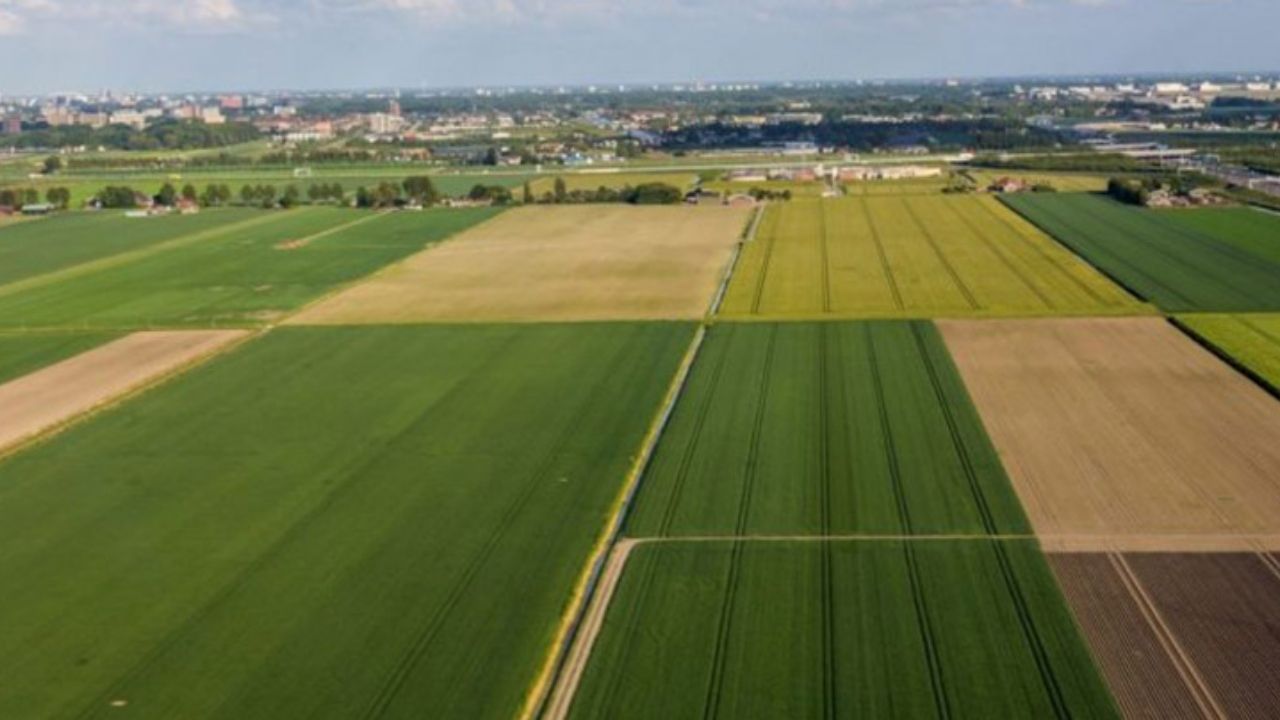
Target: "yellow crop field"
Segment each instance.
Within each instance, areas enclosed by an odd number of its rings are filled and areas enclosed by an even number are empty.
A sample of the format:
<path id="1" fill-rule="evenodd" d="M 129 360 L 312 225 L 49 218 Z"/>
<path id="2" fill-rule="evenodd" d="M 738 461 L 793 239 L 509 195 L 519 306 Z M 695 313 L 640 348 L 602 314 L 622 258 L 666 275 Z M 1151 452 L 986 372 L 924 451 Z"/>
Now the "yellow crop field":
<path id="1" fill-rule="evenodd" d="M 755 239 L 746 245 L 724 303 L 723 314 L 730 317 L 803 318 L 948 317 L 1139 314 L 1149 310 L 1074 255 L 990 197 L 969 195 L 907 195 L 899 197 L 868 197 L 794 201 L 770 205 Z"/>
<path id="2" fill-rule="evenodd" d="M 749 217 L 749 209 L 724 207 L 590 205 L 524 207 L 512 210 L 404 261 L 294 317 L 294 323 L 327 324 L 633 319 L 694 319 L 704 316 Z"/>
<path id="3" fill-rule="evenodd" d="M 968 173 L 976 182 L 980 189 L 987 187 L 999 179 L 1007 177 L 1021 180 L 1030 184 L 1046 184 L 1061 192 L 1100 192 L 1106 189 L 1108 178 L 1104 176 L 1083 174 L 1065 173 L 1024 172 L 1015 170 L 973 170 Z"/>

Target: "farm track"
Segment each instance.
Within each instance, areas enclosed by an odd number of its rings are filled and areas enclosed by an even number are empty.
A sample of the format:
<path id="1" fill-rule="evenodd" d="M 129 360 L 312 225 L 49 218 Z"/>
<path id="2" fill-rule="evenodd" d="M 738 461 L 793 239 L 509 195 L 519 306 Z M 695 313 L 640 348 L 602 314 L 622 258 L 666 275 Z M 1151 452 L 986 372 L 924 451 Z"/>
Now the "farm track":
<path id="1" fill-rule="evenodd" d="M 867 221 L 869 231 L 875 247 L 881 270 L 891 291 L 895 307 L 899 310 L 905 310 L 905 304 L 895 276 L 892 270 L 882 238 L 875 224 L 874 216 L 870 211 L 869 204 L 863 196 L 860 205 Z"/>
<path id="2" fill-rule="evenodd" d="M 1022 286 L 1040 300 L 1048 311 L 1056 311 L 1056 305 L 1050 297 L 1045 293 L 1022 272 L 999 246 L 988 238 L 971 220 L 949 203 L 944 203 L 954 217 L 993 255 L 998 258 L 1005 269 L 1020 282 Z"/>
<path id="3" fill-rule="evenodd" d="M 980 310 L 981 306 L 973 292 L 963 280 L 954 266 L 929 229 L 919 218 L 917 211 L 906 201 L 901 202 L 906 216 L 917 229 L 944 269 L 956 288 L 962 295 L 971 310 Z"/>

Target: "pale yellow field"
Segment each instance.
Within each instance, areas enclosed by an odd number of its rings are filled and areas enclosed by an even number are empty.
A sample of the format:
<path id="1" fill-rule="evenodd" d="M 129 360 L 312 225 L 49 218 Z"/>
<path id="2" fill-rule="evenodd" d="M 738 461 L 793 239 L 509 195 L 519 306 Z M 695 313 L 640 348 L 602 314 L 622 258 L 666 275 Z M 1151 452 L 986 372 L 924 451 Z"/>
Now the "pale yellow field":
<path id="1" fill-rule="evenodd" d="M 718 206 L 637 207 L 621 205 L 541 206 L 514 209 L 387 269 L 367 281 L 299 313 L 291 322 L 299 324 L 342 324 L 540 320 L 693 319 L 705 314 L 749 217 L 749 209 Z"/>
<path id="2" fill-rule="evenodd" d="M 1095 175 L 1068 173 L 1026 172 L 1015 170 L 972 170 L 969 174 L 974 178 L 980 189 L 984 189 L 997 180 L 1004 177 L 1017 178 L 1033 184 L 1046 183 L 1061 192 L 1100 192 L 1106 189 L 1109 178 L 1099 175 Z"/>

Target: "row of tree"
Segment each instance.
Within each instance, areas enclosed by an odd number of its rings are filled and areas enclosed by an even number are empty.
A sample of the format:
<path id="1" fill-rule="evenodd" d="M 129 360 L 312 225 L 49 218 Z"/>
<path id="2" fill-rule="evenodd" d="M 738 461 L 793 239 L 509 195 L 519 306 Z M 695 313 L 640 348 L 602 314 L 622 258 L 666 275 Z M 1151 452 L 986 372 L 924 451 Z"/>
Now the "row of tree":
<path id="1" fill-rule="evenodd" d="M 28 205 L 40 204 L 41 200 L 41 192 L 35 188 L 0 188 L 0 207 L 19 208 Z M 43 197 L 45 202 L 59 209 L 65 209 L 70 202 L 71 194 L 68 188 L 62 187 L 51 187 L 46 190 Z"/>
<path id="2" fill-rule="evenodd" d="M 681 202 L 684 198 L 683 190 L 668 184 L 658 182 L 644 183 L 635 186 L 627 185 L 616 187 L 600 186 L 594 190 L 584 189 L 569 190 L 564 179 L 558 176 L 553 183 L 553 189 L 537 198 L 528 182 L 523 185 L 522 199 L 525 204 L 541 203 L 546 204 L 623 203 L 642 205 L 665 204 L 673 204 Z"/>

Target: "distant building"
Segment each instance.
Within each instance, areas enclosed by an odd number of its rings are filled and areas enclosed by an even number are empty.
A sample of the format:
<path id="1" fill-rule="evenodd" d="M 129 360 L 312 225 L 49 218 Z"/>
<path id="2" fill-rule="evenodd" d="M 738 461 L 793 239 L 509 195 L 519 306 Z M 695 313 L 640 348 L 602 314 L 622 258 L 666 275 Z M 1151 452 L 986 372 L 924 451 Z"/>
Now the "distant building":
<path id="1" fill-rule="evenodd" d="M 3 133 L 7 135 L 17 135 L 22 133 L 22 122 L 20 117 L 16 116 L 11 116 L 4 119 L 3 128 Z"/>
<path id="2" fill-rule="evenodd" d="M 201 108 L 199 117 L 205 124 L 214 125 L 222 124 L 226 122 L 226 118 L 222 113 L 220 108 L 216 106 Z"/>
<path id="3" fill-rule="evenodd" d="M 388 113 L 390 116 L 398 118 L 402 116 L 401 103 L 396 99 L 391 99 L 388 104 Z"/>
<path id="4" fill-rule="evenodd" d="M 244 97 L 240 95 L 225 95 L 219 98 L 219 105 L 222 110 L 233 111 L 243 110 L 245 104 Z"/>

